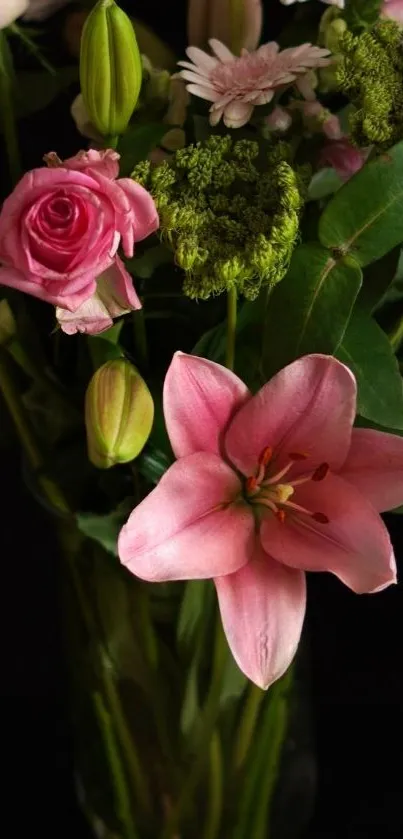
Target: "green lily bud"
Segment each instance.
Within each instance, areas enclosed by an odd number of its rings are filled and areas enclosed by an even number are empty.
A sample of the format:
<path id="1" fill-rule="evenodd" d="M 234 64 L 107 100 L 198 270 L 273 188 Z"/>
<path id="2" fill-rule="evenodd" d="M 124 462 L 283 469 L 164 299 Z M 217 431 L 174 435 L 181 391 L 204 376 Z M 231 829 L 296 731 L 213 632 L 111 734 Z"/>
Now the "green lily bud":
<path id="1" fill-rule="evenodd" d="M 142 78 L 142 64 L 134 30 L 130 19 L 113 0 L 99 0 L 85 22 L 81 39 L 80 72 L 81 89 L 84 101 L 91 123 L 105 137 L 115 137 L 123 133 L 126 129 L 139 97 Z"/>
<path id="2" fill-rule="evenodd" d="M 123 358 L 105 362 L 94 374 L 87 389 L 85 401 L 85 419 L 89 460 L 98 468 L 105 469 L 119 463 L 126 463 L 138 456 L 148 439 L 153 424 L 154 408 L 152 396 L 145 382 L 132 364 Z"/>

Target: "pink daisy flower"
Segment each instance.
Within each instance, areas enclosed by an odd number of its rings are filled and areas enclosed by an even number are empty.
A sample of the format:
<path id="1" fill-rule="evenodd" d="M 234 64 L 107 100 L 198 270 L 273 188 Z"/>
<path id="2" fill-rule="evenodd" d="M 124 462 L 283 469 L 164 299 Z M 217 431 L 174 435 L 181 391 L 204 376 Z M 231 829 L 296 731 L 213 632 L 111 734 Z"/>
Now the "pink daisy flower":
<path id="1" fill-rule="evenodd" d="M 293 82 L 314 68 L 326 66 L 329 62 L 330 51 L 313 46 L 309 43 L 279 51 L 279 45 L 275 42 L 269 42 L 250 54 L 245 48 L 237 58 L 225 45 L 216 39 L 210 39 L 209 43 L 214 56 L 209 54 L 194 46 L 188 47 L 187 54 L 192 63 L 186 61 L 178 62 L 182 67 L 181 76 L 187 83 L 187 89 L 191 93 L 213 103 L 210 109 L 210 124 L 214 126 L 223 118 L 225 125 L 230 128 L 240 128 L 249 121 L 255 106 L 267 104 L 273 97 L 276 89 Z"/>

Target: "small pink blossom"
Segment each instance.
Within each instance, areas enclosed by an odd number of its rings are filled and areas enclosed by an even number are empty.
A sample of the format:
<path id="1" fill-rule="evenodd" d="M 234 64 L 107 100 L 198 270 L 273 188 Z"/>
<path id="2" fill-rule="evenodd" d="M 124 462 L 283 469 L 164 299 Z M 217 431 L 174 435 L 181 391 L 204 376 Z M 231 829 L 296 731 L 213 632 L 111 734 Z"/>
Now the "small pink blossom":
<path id="1" fill-rule="evenodd" d="M 208 42 L 210 38 L 217 38 L 229 47 L 236 48 L 233 44 L 233 32 L 239 30 L 242 40 L 238 47 L 253 50 L 258 46 L 262 28 L 263 18 L 262 0 L 243 0 L 234 7 L 232 0 L 189 0 L 188 7 L 188 41 L 198 47 L 204 47 Z"/>
<path id="2" fill-rule="evenodd" d="M 235 57 L 227 47 L 215 38 L 209 41 L 214 57 L 194 46 L 188 47 L 186 52 L 192 63 L 185 61 L 178 62 L 182 67 L 181 76 L 188 83 L 187 88 L 190 93 L 212 102 L 210 110 L 210 124 L 214 126 L 223 118 L 225 125 L 231 128 L 241 127 L 250 120 L 255 106 L 266 104 L 271 101 L 276 90 L 293 82 L 312 68 L 326 66 L 329 62 L 329 51 L 307 44 L 279 51 L 279 44 L 272 42 L 262 45 L 257 51 L 250 53 L 243 49 L 240 57 Z"/>
<path id="3" fill-rule="evenodd" d="M 61 314 L 60 309 L 76 314 L 78 328 L 81 332 L 85 321 L 88 327 L 85 331 L 96 332 L 94 312 L 100 313 L 100 300 L 112 319 L 121 311 L 139 307 L 140 303 L 132 287 L 132 282 L 117 254 L 120 243 L 127 258 L 133 255 L 135 242 L 142 240 L 158 228 L 158 216 L 152 197 L 142 186 L 128 178 L 118 179 L 119 155 L 113 150 L 98 151 L 88 150 L 62 162 L 54 152 L 45 157 L 49 168 L 40 168 L 27 173 L 4 203 L 0 216 L 0 284 L 11 286 L 53 304 L 58 307 L 58 319 L 66 332 L 73 332 L 74 318 Z M 111 286 L 104 280 L 112 277 Z M 99 290 L 97 281 L 103 277 Z M 113 273 L 104 273 L 113 268 Z"/>
<path id="4" fill-rule="evenodd" d="M 219 365 L 202 358 L 176 353 L 166 376 L 164 388 L 164 417 L 176 460 L 147 498 L 134 510 L 120 533 L 118 546 L 120 559 L 134 575 L 149 581 L 214 578 L 225 632 L 232 652 L 242 672 L 264 689 L 286 671 L 297 649 L 305 611 L 305 571 L 331 571 L 356 593 L 377 591 L 396 581 L 396 568 L 390 537 L 378 513 L 403 502 L 403 438 L 376 431 L 352 428 L 356 409 L 356 380 L 348 368 L 330 356 L 307 355 L 282 370 L 253 397 L 239 377 Z"/>
<path id="5" fill-rule="evenodd" d="M 322 150 L 320 156 L 320 164 L 323 166 L 329 166 L 333 167 L 342 180 L 346 181 L 362 168 L 368 156 L 368 150 L 362 150 L 353 146 L 346 136 L 333 142 L 326 144 Z"/>
<path id="6" fill-rule="evenodd" d="M 384 0 L 382 8 L 382 14 L 386 17 L 390 18 L 398 23 L 403 24 L 403 0 Z"/>
<path id="7" fill-rule="evenodd" d="M 277 105 L 270 114 L 264 120 L 265 125 L 270 132 L 275 132 L 284 133 L 291 127 L 292 121 L 292 117 L 290 113 L 287 109 Z"/>

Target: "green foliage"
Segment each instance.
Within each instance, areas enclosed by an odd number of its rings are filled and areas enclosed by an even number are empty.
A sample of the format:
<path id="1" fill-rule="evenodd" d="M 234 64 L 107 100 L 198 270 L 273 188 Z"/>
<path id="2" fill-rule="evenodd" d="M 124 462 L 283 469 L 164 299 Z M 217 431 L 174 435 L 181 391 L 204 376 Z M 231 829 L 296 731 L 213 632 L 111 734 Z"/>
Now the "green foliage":
<path id="1" fill-rule="evenodd" d="M 319 239 L 323 246 L 342 254 L 350 254 L 362 267 L 378 259 L 403 241 L 403 229 L 401 221 L 403 210 L 403 141 L 388 151 L 369 162 L 347 183 L 338 191 L 328 204 L 320 219 L 319 226 Z"/>
<path id="2" fill-rule="evenodd" d="M 369 30 L 357 35 L 348 31 L 340 41 L 341 56 L 336 69 L 336 77 L 341 90 L 356 107 L 350 116 L 350 130 L 354 141 L 361 146 L 375 144 L 382 148 L 388 148 L 403 137 L 403 47 L 400 27 L 392 21 L 380 20 Z M 362 1 L 370 6 L 369 0 Z"/>
<path id="3" fill-rule="evenodd" d="M 278 144 L 262 153 L 257 142 L 245 140 L 233 142 L 230 136 L 213 135 L 205 142 L 189 146 L 177 152 L 171 160 L 150 171 L 143 163 L 131 174 L 151 189 L 159 211 L 162 237 L 173 250 L 176 263 L 185 271 L 184 293 L 190 297 L 204 299 L 235 287 L 249 299 L 255 299 L 262 285 L 272 286 L 283 278 L 297 237 L 304 190 L 301 175 L 288 163 L 289 149 L 285 144 Z"/>
<path id="4" fill-rule="evenodd" d="M 150 123 L 139 125 L 134 122 L 119 139 L 118 147 L 118 151 L 121 156 L 120 169 L 120 176 L 125 177 L 130 175 L 136 165 L 147 158 L 150 153 L 161 141 L 167 130 L 167 125 L 160 123 Z"/>
<path id="5" fill-rule="evenodd" d="M 289 271 L 281 284 L 274 290 L 269 299 L 265 327 L 263 358 L 264 369 L 267 377 L 297 358 L 310 352 L 334 353 L 343 338 L 362 280 L 360 266 L 349 256 L 337 261 L 328 250 L 318 244 L 307 244 L 301 246 L 294 252 Z"/>
<path id="6" fill-rule="evenodd" d="M 84 535 L 98 543 L 102 548 L 113 556 L 117 556 L 117 539 L 121 528 L 126 521 L 130 512 L 134 505 L 133 499 L 128 498 L 114 511 L 105 515 L 101 515 L 90 513 L 77 513 L 76 518 L 77 525 L 79 529 Z"/>
<path id="7" fill-rule="evenodd" d="M 375 321 L 365 312 L 357 308 L 350 322 L 343 340 L 336 355 L 350 368 L 357 378 L 358 388 L 358 398 L 357 411 L 363 418 L 391 429 L 403 430 L 403 399 L 402 380 L 397 362 L 387 337 Z"/>
<path id="8" fill-rule="evenodd" d="M 383 0 L 346 0 L 344 16 L 351 31 L 355 33 L 360 32 L 370 27 L 378 21 L 380 14 Z"/>

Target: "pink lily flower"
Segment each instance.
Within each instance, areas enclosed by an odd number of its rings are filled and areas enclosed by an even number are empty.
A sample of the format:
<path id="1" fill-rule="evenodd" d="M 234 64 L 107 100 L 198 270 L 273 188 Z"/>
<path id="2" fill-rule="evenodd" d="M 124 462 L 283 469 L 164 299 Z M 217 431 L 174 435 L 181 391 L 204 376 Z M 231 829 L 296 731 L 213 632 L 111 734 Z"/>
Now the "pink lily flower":
<path id="1" fill-rule="evenodd" d="M 304 356 L 281 371 L 255 395 L 251 395 L 243 382 L 229 370 L 208 360 L 178 352 L 173 359 L 164 384 L 164 416 L 176 460 L 153 491 L 135 508 L 119 535 L 119 557 L 132 573 L 149 582 L 213 577 L 216 586 L 223 625 L 233 655 L 240 669 L 260 687 L 266 688 L 286 671 L 298 647 L 305 611 L 305 571 L 330 571 L 357 593 L 378 591 L 396 581 L 396 567 L 390 537 L 378 513 L 403 502 L 403 439 L 383 432 L 352 428 L 356 410 L 356 380 L 348 368 L 332 357 L 321 355 Z"/>

